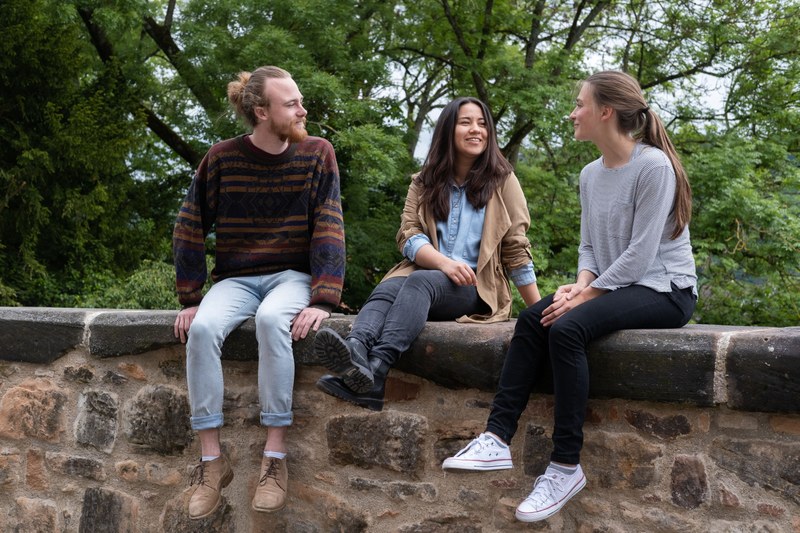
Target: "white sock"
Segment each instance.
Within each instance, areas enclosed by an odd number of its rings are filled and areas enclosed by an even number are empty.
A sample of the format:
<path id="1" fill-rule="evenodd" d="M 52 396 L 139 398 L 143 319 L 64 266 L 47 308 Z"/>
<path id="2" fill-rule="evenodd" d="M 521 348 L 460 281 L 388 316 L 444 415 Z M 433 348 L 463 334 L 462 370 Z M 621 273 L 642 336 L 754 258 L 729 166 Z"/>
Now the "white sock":
<path id="1" fill-rule="evenodd" d="M 214 455 L 212 456 L 201 456 L 201 461 L 205 462 L 212 461 L 220 457 L 220 455 Z"/>
<path id="2" fill-rule="evenodd" d="M 571 475 L 575 473 L 577 469 L 577 465 L 571 467 L 554 463 L 551 462 L 547 468 L 547 470 L 554 470 L 558 472 L 562 473 L 566 475 Z"/>
<path id="3" fill-rule="evenodd" d="M 285 453 L 270 451 L 265 450 L 263 453 L 263 457 L 268 457 L 280 459 L 284 459 L 285 458 L 287 454 Z"/>

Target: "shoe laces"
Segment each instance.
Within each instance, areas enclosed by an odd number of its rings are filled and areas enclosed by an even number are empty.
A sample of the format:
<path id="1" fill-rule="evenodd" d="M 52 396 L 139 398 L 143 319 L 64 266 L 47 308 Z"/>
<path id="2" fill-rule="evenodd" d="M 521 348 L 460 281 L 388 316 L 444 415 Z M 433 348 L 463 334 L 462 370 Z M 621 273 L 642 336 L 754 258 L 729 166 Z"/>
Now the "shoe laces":
<path id="1" fill-rule="evenodd" d="M 564 478 L 560 477 L 556 474 L 544 474 L 537 477 L 533 490 L 526 499 L 529 500 L 538 507 L 558 500 L 557 495 L 563 491 L 563 482 Z"/>
<path id="2" fill-rule="evenodd" d="M 484 438 L 483 433 L 477 438 L 471 442 L 456 455 L 459 456 L 473 450 L 479 453 L 485 449 L 496 448 L 495 442 L 490 438 Z"/>
<path id="3" fill-rule="evenodd" d="M 190 476 L 190 487 L 196 484 L 200 485 L 204 485 L 210 486 L 206 481 L 204 474 L 204 464 L 201 460 L 194 468 Z"/>
<path id="4" fill-rule="evenodd" d="M 268 481 L 268 479 L 273 479 L 275 483 L 280 489 L 285 490 L 278 481 L 278 474 L 280 470 L 280 460 L 276 458 L 271 457 L 269 462 L 262 476 L 259 481 L 259 485 L 264 486 Z"/>

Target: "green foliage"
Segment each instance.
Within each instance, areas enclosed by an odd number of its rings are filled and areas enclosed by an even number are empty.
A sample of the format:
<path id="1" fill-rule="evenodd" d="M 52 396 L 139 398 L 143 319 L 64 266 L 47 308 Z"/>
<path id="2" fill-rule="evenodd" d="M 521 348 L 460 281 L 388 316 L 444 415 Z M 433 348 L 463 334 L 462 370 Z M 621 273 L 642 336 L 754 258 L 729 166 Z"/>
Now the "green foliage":
<path id="1" fill-rule="evenodd" d="M 696 198 L 692 231 L 700 277 L 701 296 L 696 321 L 772 325 L 797 324 L 799 300 L 798 153 L 800 149 L 800 7 L 798 0 L 776 3 L 763 0 L 616 2 L 547 3 L 530 1 L 418 0 L 413 1 L 277 0 L 118 0 L 5 0 L 0 6 L 0 196 L 0 305 L 58 305 L 174 307 L 170 256 L 172 223 L 195 166 L 210 144 L 243 131 L 226 105 L 226 85 L 240 71 L 266 64 L 280 65 L 292 73 L 305 96 L 310 133 L 330 139 L 338 154 L 347 237 L 348 265 L 343 308 L 357 310 L 384 272 L 399 259 L 394 238 L 410 176 L 419 167 L 412 158 L 437 109 L 455 96 L 476 95 L 490 106 L 503 151 L 515 165 L 531 211 L 530 241 L 542 294 L 574 279 L 579 235 L 578 176 L 582 167 L 599 155 L 593 146 L 573 141 L 569 120 L 576 81 L 597 68 L 621 68 L 639 77 L 651 105 L 667 123 L 688 170 Z"/>

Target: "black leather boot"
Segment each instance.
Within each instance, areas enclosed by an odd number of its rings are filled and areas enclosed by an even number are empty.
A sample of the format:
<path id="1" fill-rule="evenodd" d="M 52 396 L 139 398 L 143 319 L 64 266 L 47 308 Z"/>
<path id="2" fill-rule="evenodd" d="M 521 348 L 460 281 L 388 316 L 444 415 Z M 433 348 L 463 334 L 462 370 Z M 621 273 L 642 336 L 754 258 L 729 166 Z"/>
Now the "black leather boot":
<path id="1" fill-rule="evenodd" d="M 361 393 L 357 393 L 347 386 L 343 378 L 330 375 L 324 375 L 316 383 L 317 388 L 328 394 L 359 406 L 365 408 L 375 411 L 379 411 L 383 410 L 385 387 L 385 382 L 390 366 L 379 358 L 374 358 L 369 361 L 371 370 L 374 377 L 374 384 L 370 391 Z"/>
<path id="2" fill-rule="evenodd" d="M 329 328 L 322 328 L 316 334 L 313 346 L 314 353 L 325 367 L 339 375 L 341 379 L 351 391 L 361 393 L 370 391 L 374 385 L 374 381 L 367 354 L 367 349 L 358 341 L 354 339 L 344 339 L 335 331 Z"/>

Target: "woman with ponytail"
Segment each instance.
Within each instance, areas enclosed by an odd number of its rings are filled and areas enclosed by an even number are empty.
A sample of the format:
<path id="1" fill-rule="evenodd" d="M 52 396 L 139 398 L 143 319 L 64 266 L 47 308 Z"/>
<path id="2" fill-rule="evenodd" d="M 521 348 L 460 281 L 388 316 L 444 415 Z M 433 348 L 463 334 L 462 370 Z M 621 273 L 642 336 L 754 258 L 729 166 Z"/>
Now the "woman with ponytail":
<path id="1" fill-rule="evenodd" d="M 623 72 L 607 71 L 594 74 L 581 83 L 575 108 L 570 115 L 576 140 L 593 142 L 602 156 L 585 167 L 580 175 L 581 235 L 576 283 L 560 286 L 556 292 L 520 313 L 485 431 L 453 457 L 444 460 L 443 469 L 490 470 L 513 468 L 509 445 L 534 384 L 547 361 L 551 363 L 555 395 L 553 441 L 554 447 L 547 471 L 536 479 L 532 492 L 516 509 L 516 519 L 527 522 L 543 520 L 554 514 L 587 483 L 579 463 L 589 386 L 587 351 L 590 341 L 622 329 L 683 327 L 691 317 L 696 303 L 696 275 L 688 227 L 691 211 L 691 192 L 685 171 L 659 117 L 649 107 L 636 80 Z"/>

